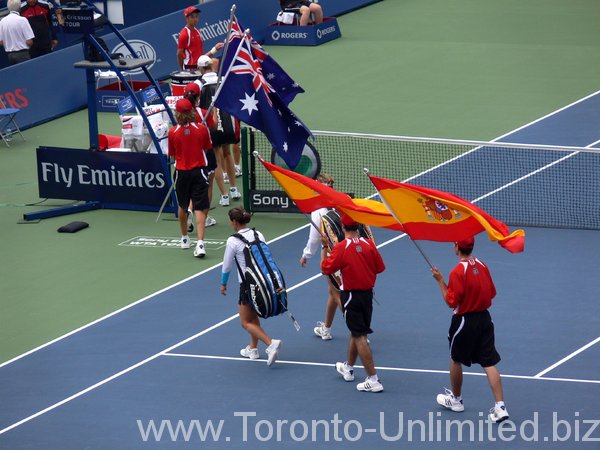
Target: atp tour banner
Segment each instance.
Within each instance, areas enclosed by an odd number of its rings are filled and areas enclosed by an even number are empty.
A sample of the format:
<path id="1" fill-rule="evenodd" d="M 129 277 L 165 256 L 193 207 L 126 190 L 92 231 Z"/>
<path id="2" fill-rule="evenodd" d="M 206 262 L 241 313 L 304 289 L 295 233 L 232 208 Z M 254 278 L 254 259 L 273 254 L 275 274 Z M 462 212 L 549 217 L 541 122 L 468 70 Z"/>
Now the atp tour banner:
<path id="1" fill-rule="evenodd" d="M 37 152 L 37 161 L 39 192 L 40 198 L 68 199 L 76 200 L 97 201 L 104 203 L 111 203 L 149 205 L 159 207 L 166 196 L 169 189 L 160 161 L 160 155 L 155 154 L 101 151 L 50 147 L 38 147 Z"/>
<path id="2" fill-rule="evenodd" d="M 83 59 L 82 45 L 78 44 L 67 48 L 0 70 L 0 97 L 8 106 L 21 109 L 16 120 L 23 129 L 84 108 L 88 102 L 84 70 L 74 68 L 72 64 Z M 154 62 L 148 68 L 155 79 L 167 79 L 173 71 L 177 71 L 176 48 L 178 34 L 185 24 L 182 11 L 178 11 L 120 31 L 134 48 L 134 56 L 112 35 L 103 36 L 111 52 L 121 52 L 127 57 L 151 58 Z M 214 0 L 202 3 L 199 7 L 202 11 L 198 27 L 203 35 L 205 52 L 225 38 L 230 8 L 234 2 L 237 6 L 237 16 L 243 25 L 251 29 L 253 38 L 263 42 L 270 24 L 275 21 L 279 8 L 277 0 L 243 0 L 221 1 Z M 321 0 L 320 3 L 328 16 L 335 16 L 380 0 Z M 141 69 L 130 72 L 134 78 L 140 79 Z M 51 68 L 52 76 L 41 76 Z M 101 35 L 105 30 L 97 29 L 95 33 Z"/>

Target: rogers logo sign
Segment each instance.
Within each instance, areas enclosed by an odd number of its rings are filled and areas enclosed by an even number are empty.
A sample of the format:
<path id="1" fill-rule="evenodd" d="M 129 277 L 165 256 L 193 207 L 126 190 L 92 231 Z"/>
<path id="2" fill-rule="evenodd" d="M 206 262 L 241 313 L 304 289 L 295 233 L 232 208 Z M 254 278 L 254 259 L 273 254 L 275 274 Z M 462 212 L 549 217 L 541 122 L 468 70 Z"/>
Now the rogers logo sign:
<path id="1" fill-rule="evenodd" d="M 27 90 L 26 88 L 18 88 L 13 91 L 3 92 L 5 93 L 0 93 L 0 99 L 5 106 L 9 108 L 24 108 L 29 105 L 29 101 L 25 94 Z"/>
<path id="2" fill-rule="evenodd" d="M 296 32 L 295 33 L 289 32 L 283 32 L 273 31 L 272 35 L 271 36 L 274 41 L 276 41 L 280 39 L 307 39 L 308 35 L 308 33 Z"/>
<path id="3" fill-rule="evenodd" d="M 322 37 L 326 35 L 336 31 L 336 27 L 335 26 L 331 26 L 322 30 L 321 29 L 317 29 L 317 35 L 318 39 L 322 39 Z"/>

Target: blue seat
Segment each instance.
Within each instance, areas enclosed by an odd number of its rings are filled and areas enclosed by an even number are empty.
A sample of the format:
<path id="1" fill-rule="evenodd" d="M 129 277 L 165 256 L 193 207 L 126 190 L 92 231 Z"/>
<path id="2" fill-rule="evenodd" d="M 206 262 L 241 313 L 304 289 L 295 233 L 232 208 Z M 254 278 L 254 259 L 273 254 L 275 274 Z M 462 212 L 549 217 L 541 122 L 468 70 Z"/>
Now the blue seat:
<path id="1" fill-rule="evenodd" d="M 20 130 L 15 120 L 15 116 L 19 113 L 20 109 L 18 108 L 6 108 L 4 103 L 0 98 L 0 136 L 5 143 L 7 147 L 10 147 L 9 142 L 11 139 L 13 134 L 18 133 L 24 141 L 26 141 Z"/>

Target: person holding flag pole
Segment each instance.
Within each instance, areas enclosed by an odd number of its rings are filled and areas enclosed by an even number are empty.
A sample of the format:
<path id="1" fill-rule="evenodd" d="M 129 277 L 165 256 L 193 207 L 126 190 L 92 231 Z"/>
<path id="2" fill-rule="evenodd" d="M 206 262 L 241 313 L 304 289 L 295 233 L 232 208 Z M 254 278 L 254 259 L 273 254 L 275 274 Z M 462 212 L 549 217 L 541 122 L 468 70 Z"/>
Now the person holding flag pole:
<path id="1" fill-rule="evenodd" d="M 488 310 L 497 291 L 487 266 L 472 255 L 475 242 L 474 234 L 485 229 L 490 237 L 512 252 L 523 251 L 524 232 L 520 229 L 509 235 L 508 229 L 504 224 L 465 200 L 448 193 L 371 176 L 368 169 L 364 169 L 386 207 L 403 227 L 411 240 L 419 250 L 431 268 L 432 277 L 437 281 L 446 304 L 454 310 L 448 334 L 450 357 L 450 374 L 451 388 L 436 396 L 436 400 L 439 405 L 456 412 L 465 411 L 462 396 L 463 364 L 469 367 L 473 363 L 480 364 L 484 370 L 494 397 L 495 403 L 488 416 L 490 422 L 499 423 L 510 418 L 504 402 L 501 376 L 496 366 L 501 359 L 495 347 L 494 323 Z M 438 268 L 433 266 L 411 234 L 411 230 L 415 231 L 421 239 L 444 241 L 451 237 L 455 237 L 454 250 L 459 262 L 451 272 L 447 284 Z M 431 224 L 431 218 L 436 219 L 436 215 L 431 210 L 431 205 L 444 214 L 439 224 Z M 444 227 L 460 225 L 449 230 L 447 235 L 440 236 L 440 231 L 445 232 Z M 468 235 L 459 239 L 460 233 Z"/>

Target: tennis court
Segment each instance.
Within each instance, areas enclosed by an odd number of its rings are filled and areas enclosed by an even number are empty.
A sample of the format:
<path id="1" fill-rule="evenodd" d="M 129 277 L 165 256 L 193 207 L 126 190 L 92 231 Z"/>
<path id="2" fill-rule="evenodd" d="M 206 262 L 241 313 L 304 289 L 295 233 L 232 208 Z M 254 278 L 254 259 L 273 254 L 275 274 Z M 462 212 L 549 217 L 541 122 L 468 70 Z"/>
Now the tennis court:
<path id="1" fill-rule="evenodd" d="M 378 372 L 386 391 L 378 395 L 357 392 L 353 383 L 345 383 L 335 371 L 334 363 L 346 357 L 347 331 L 338 314 L 333 326 L 334 340 L 323 342 L 311 333 L 315 322 L 323 319 L 326 285 L 314 261 L 304 270 L 297 263 L 309 229 L 305 226 L 273 238 L 270 247 L 287 279 L 291 310 L 303 327 L 297 333 L 285 315 L 265 322 L 268 333 L 284 341 L 279 361 L 269 369 L 264 360 L 252 361 L 238 357 L 248 338 L 234 314 L 233 296 L 219 296 L 220 264 L 161 289 L 34 350 L 0 364 L 0 448 L 104 449 L 165 448 L 282 448 L 309 444 L 318 448 L 373 447 L 449 448 L 461 440 L 461 447 L 529 448 L 542 445 L 552 448 L 597 448 L 600 434 L 597 400 L 600 396 L 600 289 L 596 281 L 600 250 L 597 230 L 526 227 L 526 252 L 514 256 L 480 236 L 474 253 L 489 265 L 499 292 L 492 309 L 506 401 L 512 419 L 500 428 L 483 422 L 493 400 L 479 366 L 467 370 L 464 385 L 465 412 L 458 414 L 438 408 L 434 398 L 448 383 L 447 331 L 450 315 L 424 261 L 406 236 L 384 230 L 373 230 L 387 269 L 378 279 L 371 343 Z M 477 203 L 486 210 L 493 198 L 539 198 L 539 176 L 548 178 L 542 185 L 561 185 L 561 189 L 544 193 L 551 200 L 578 183 L 596 183 L 600 167 L 598 154 L 543 154 L 515 167 L 515 153 L 501 153 L 507 159 L 491 166 L 477 156 L 490 150 L 490 146 L 456 154 L 451 162 L 431 161 L 415 173 L 406 173 L 416 184 L 449 179 L 454 192 L 472 200 L 497 191 Z M 500 137 L 497 141 L 597 148 L 600 141 L 600 92 L 595 92 Z M 425 251 L 446 276 L 456 262 L 450 244 L 422 242 Z M 597 196 L 567 210 L 549 210 L 549 216 L 588 216 L 597 223 L 600 210 Z M 447 174 L 460 173 L 466 163 L 480 171 L 461 186 Z"/>

